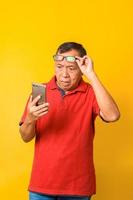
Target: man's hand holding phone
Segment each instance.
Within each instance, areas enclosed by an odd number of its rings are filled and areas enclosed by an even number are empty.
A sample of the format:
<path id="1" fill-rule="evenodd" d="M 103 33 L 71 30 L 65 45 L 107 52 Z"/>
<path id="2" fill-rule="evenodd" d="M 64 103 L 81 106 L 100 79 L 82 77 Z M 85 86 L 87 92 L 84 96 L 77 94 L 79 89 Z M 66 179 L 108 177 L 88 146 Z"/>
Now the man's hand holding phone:
<path id="1" fill-rule="evenodd" d="M 35 97 L 32 101 L 32 95 L 31 95 L 29 100 L 28 107 L 28 112 L 27 117 L 31 122 L 35 121 L 40 117 L 48 113 L 48 111 L 49 103 L 44 103 L 40 105 L 37 105 L 37 103 L 41 97 L 40 96 L 39 94 L 36 98 Z"/>

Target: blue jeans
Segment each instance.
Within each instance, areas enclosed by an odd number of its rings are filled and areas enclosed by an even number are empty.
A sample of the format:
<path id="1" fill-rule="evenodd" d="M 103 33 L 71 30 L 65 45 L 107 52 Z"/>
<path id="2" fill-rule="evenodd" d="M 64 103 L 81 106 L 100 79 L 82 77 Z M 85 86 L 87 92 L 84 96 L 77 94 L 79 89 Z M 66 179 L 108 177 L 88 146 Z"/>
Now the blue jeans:
<path id="1" fill-rule="evenodd" d="M 89 200 L 92 198 L 87 196 L 86 197 L 82 196 L 72 196 L 58 195 L 46 195 L 38 193 L 30 192 L 29 193 L 29 200 Z"/>

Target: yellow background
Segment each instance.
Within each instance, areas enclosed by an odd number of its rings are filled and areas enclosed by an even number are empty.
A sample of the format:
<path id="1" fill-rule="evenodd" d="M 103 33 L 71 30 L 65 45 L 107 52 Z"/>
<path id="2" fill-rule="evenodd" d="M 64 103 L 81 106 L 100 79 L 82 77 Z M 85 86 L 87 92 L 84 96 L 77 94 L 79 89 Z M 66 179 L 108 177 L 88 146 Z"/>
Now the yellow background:
<path id="1" fill-rule="evenodd" d="M 55 52 L 58 45 L 66 41 L 75 41 L 83 44 L 94 61 L 96 71 L 103 83 L 115 99 L 119 106 L 121 113 L 121 119 L 115 123 L 107 124 L 98 119 L 96 123 L 96 131 L 94 155 L 97 180 L 97 194 L 91 199 L 96 200 L 133 200 L 133 131 L 132 127 L 133 123 L 133 102 L 133 58 L 132 54 L 133 46 L 133 30 L 132 26 L 133 14 L 133 5 L 132 0 L 113 0 L 109 1 L 101 0 L 84 0 L 80 1 L 72 0 L 63 1 L 59 0 L 43 1 L 25 1 L 5 1 L 0 6 L 0 95 L 0 118 L 1 126 L 0 137 L 1 141 L 0 146 L 0 199 L 7 200 L 24 200 L 28 198 L 27 186 L 29 180 L 32 163 L 34 142 L 26 144 L 21 139 L 18 130 L 18 124 L 28 96 L 31 90 L 31 81 L 43 82 L 48 81 L 54 73 L 52 56 Z"/>

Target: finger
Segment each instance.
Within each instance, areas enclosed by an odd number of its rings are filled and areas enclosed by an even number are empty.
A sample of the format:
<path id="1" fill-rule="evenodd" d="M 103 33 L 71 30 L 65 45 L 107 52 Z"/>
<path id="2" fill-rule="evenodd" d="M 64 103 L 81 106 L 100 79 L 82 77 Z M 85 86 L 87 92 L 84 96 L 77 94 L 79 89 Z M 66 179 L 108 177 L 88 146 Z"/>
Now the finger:
<path id="1" fill-rule="evenodd" d="M 36 112 L 34 112 L 34 116 L 37 117 L 38 117 L 43 113 L 48 112 L 48 109 L 44 109 Z"/>
<path id="2" fill-rule="evenodd" d="M 84 59 L 79 59 L 81 60 L 77 60 L 77 63 L 80 68 L 84 63 Z"/>
<path id="3" fill-rule="evenodd" d="M 93 65 L 94 64 L 92 59 L 90 58 L 92 57 L 88 57 L 88 60 L 87 58 L 88 63 L 92 64 Z"/>
<path id="4" fill-rule="evenodd" d="M 48 108 L 49 107 L 49 103 L 45 103 L 43 104 L 42 104 L 38 106 L 34 106 L 34 110 L 35 112 L 40 110 L 44 108 Z"/>
<path id="5" fill-rule="evenodd" d="M 46 108 L 43 108 L 34 112 L 37 114 L 40 114 L 42 112 L 48 111 L 48 107 L 44 107 Z"/>
<path id="6" fill-rule="evenodd" d="M 92 62 L 92 58 L 91 57 L 86 55 L 85 57 L 84 55 L 84 58 L 89 60 L 89 62 Z"/>
<path id="7" fill-rule="evenodd" d="M 76 60 L 82 60 L 86 57 L 88 56 L 86 55 L 82 57 L 76 56 L 75 55 Z"/>
<path id="8" fill-rule="evenodd" d="M 48 111 L 46 111 L 40 114 L 39 113 L 39 117 L 40 117 L 48 113 Z"/>
<path id="9" fill-rule="evenodd" d="M 76 56 L 76 60 L 79 61 L 81 65 L 83 64 L 85 59 L 86 59 L 86 56 L 82 57 Z"/>
<path id="10" fill-rule="evenodd" d="M 40 112 L 44 109 L 48 110 L 48 106 L 46 106 L 42 108 L 37 108 L 40 106 L 33 106 L 31 110 L 31 114 L 32 112 L 34 116 L 34 113 L 36 116 L 36 112 L 38 114 Z"/>
<path id="11" fill-rule="evenodd" d="M 79 65 L 83 64 L 82 63 L 82 59 L 84 59 L 78 56 L 75 56 L 76 60 L 76 61 L 78 64 Z"/>
<path id="12" fill-rule="evenodd" d="M 83 58 L 83 62 L 85 62 L 90 59 L 90 56 L 89 58 L 86 54 Z"/>
<path id="13" fill-rule="evenodd" d="M 80 63 L 80 62 L 77 58 L 76 60 L 76 64 L 77 63 L 79 67 Z"/>
<path id="14" fill-rule="evenodd" d="M 42 104 L 38 106 L 36 106 L 40 109 L 44 107 L 48 107 L 49 105 L 49 103 L 44 103 Z"/>
<path id="15" fill-rule="evenodd" d="M 82 58 L 86 59 L 84 58 L 88 58 L 90 57 L 86 55 Z"/>
<path id="16" fill-rule="evenodd" d="M 76 60 L 79 60 L 79 62 L 82 58 L 83 57 L 75 56 Z"/>
<path id="17" fill-rule="evenodd" d="M 42 107 L 38 106 L 35 106 L 33 112 L 39 112 L 44 110 L 48 110 L 49 108 L 49 106 L 42 106 L 44 107 L 40 106 Z"/>

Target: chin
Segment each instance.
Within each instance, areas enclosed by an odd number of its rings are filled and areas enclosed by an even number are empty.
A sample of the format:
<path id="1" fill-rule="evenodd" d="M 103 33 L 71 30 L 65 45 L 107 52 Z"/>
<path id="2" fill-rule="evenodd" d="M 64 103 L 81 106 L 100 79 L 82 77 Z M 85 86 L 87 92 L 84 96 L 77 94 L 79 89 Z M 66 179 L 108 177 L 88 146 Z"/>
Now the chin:
<path id="1" fill-rule="evenodd" d="M 61 88 L 65 91 L 68 91 L 72 89 L 69 87 L 63 87 Z"/>

